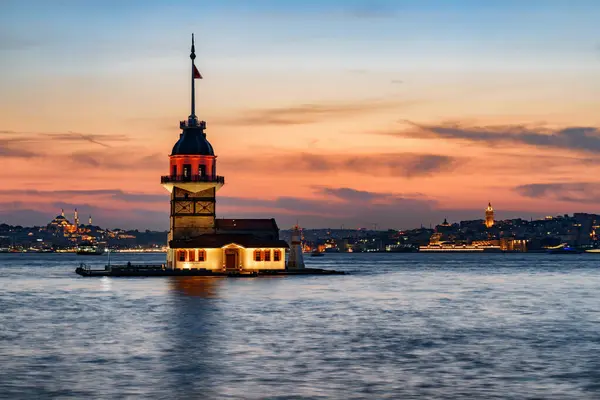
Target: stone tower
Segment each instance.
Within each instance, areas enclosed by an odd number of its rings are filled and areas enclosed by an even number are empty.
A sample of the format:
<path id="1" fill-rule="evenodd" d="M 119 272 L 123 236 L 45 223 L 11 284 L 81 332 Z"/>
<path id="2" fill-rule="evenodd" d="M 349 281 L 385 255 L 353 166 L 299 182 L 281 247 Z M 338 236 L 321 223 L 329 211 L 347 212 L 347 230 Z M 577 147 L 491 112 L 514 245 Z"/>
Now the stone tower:
<path id="1" fill-rule="evenodd" d="M 485 211 L 485 224 L 487 228 L 491 228 L 494 224 L 494 210 L 491 205 L 491 201 L 489 204 L 488 202 L 488 206 Z"/>
<path id="2" fill-rule="evenodd" d="M 210 233 L 215 233 L 215 213 L 216 191 L 224 185 L 224 177 L 216 175 L 216 159 L 213 148 L 206 138 L 206 121 L 199 121 L 195 113 L 195 79 L 203 79 L 194 63 L 196 57 L 193 37 L 192 35 L 191 60 L 191 113 L 186 121 L 180 121 L 181 134 L 174 146 L 169 157 L 169 175 L 161 176 L 161 183 L 171 194 L 170 227 L 168 241 L 187 239 Z"/>

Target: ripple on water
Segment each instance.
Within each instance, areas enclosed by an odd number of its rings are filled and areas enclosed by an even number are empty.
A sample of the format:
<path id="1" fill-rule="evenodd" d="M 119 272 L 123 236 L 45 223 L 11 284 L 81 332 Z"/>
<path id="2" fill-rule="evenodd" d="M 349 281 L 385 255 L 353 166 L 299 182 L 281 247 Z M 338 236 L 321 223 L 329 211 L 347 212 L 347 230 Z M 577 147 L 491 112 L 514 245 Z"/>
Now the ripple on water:
<path id="1" fill-rule="evenodd" d="M 592 399 L 600 397 L 600 335 L 599 277 L 595 259 L 588 256 L 556 257 L 541 255 L 332 254 L 307 260 L 311 265 L 346 270 L 351 275 L 273 279 L 85 279 L 72 273 L 79 259 L 69 255 L 18 255 L 0 255 L 0 366 L 0 393 L 9 398 L 229 398 L 233 399 L 294 398 L 497 398 Z M 162 255 L 116 255 L 115 262 L 160 262 Z"/>

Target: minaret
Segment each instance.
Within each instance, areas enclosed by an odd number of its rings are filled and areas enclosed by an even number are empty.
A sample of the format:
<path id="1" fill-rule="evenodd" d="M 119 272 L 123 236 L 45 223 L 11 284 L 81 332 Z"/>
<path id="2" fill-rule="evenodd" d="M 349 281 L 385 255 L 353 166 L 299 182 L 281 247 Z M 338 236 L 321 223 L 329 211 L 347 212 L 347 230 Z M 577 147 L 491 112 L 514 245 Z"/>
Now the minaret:
<path id="1" fill-rule="evenodd" d="M 78 212 L 76 208 L 75 207 L 74 214 L 74 225 L 76 229 L 78 228 L 79 224 Z"/>
<path id="2" fill-rule="evenodd" d="M 61 209 L 61 216 L 64 217 L 65 216 L 64 211 L 64 209 Z"/>
<path id="3" fill-rule="evenodd" d="M 491 228 L 494 224 L 494 210 L 491 205 L 491 202 L 489 202 L 487 207 L 485 211 L 485 224 L 487 228 Z"/>
<path id="4" fill-rule="evenodd" d="M 297 224 L 292 231 L 290 252 L 289 255 L 287 266 L 288 269 L 292 269 L 305 268 L 303 257 L 301 238 L 301 233 Z"/>
<path id="5" fill-rule="evenodd" d="M 203 79 L 194 63 L 196 57 L 195 52 L 194 39 L 192 34 L 191 58 L 191 113 L 187 120 L 180 122 L 181 133 L 179 139 L 175 144 L 169 157 L 169 175 L 161 176 L 161 183 L 171 194 L 170 229 L 168 240 L 185 239 L 209 233 L 215 233 L 215 213 L 216 191 L 224 185 L 224 177 L 216 175 L 216 159 L 213 148 L 206 138 L 206 121 L 198 121 L 195 112 L 195 79 Z M 173 254 L 168 253 L 168 261 L 172 260 Z"/>
<path id="6" fill-rule="evenodd" d="M 92 223 L 92 217 L 93 216 L 89 215 L 88 223 L 91 227 Z"/>

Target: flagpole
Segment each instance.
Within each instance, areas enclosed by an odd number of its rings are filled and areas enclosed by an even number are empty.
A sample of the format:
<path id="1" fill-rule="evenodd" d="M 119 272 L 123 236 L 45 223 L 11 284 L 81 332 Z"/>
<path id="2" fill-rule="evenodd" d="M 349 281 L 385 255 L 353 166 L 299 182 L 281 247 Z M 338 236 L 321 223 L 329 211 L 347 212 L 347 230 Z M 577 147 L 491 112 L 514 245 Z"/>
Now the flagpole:
<path id="1" fill-rule="evenodd" d="M 194 35 L 192 32 L 192 41 L 191 52 L 190 57 L 192 61 L 191 76 L 191 116 L 194 121 L 195 121 L 195 88 L 194 65 L 194 61 L 196 57 L 195 52 L 194 39 Z"/>

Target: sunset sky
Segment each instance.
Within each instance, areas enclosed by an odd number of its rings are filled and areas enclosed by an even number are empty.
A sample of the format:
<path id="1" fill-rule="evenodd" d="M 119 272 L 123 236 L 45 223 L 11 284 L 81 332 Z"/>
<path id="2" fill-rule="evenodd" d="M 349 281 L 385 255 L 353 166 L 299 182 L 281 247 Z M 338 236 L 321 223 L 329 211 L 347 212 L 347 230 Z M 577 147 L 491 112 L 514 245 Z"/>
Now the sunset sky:
<path id="1" fill-rule="evenodd" d="M 226 184 L 217 194 L 217 216 L 275 218 L 283 230 L 297 222 L 306 227 L 347 227 L 410 228 L 452 220 L 481 218 L 490 200 L 498 218 L 536 218 L 549 214 L 600 211 L 600 4 L 597 0 L 315 1 L 57 1 L 1 0 L 0 13 L 0 223 L 45 224 L 64 208 L 69 218 L 76 206 L 85 219 L 92 213 L 95 223 L 111 228 L 168 229 L 169 198 L 159 179 L 168 173 L 168 156 L 180 133 L 179 122 L 190 114 L 190 33 L 196 33 L 197 67 L 205 78 L 197 83 L 197 115 L 207 122 L 207 136 L 218 156 L 218 173 L 226 177 Z"/>

